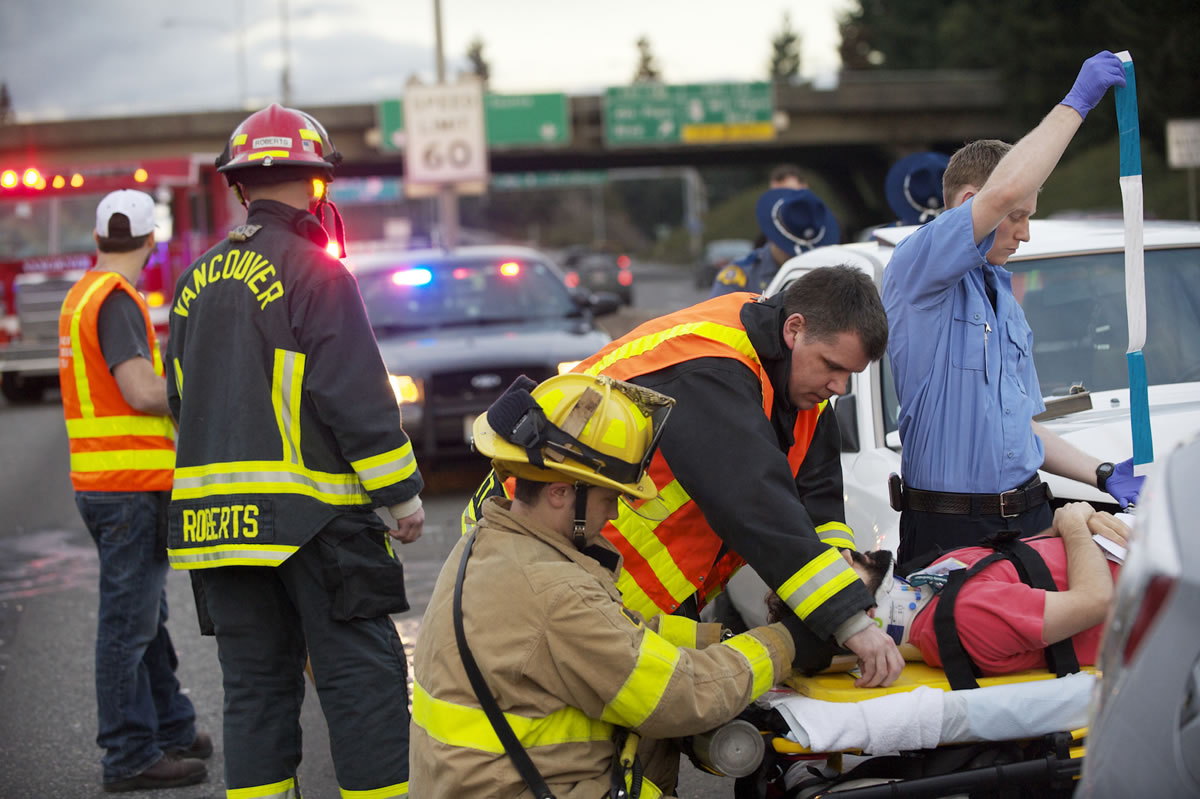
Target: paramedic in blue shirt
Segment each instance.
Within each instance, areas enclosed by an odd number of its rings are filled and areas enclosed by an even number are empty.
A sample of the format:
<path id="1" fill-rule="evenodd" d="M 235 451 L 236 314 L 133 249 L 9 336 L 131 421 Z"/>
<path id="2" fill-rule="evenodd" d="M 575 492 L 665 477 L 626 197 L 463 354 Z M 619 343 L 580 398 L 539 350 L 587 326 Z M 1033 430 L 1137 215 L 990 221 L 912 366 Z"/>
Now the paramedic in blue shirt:
<path id="1" fill-rule="evenodd" d="M 1015 526 L 1032 535 L 1050 526 L 1053 515 L 1038 469 L 1097 486 L 1111 494 L 1122 505 L 1136 501 L 1142 478 L 1134 478 L 1131 460 L 1114 465 L 1080 451 L 1031 419 L 1045 409 L 1032 355 L 1032 332 L 1012 292 L 1012 275 L 1003 266 L 1029 236 L 1029 218 L 1036 211 L 1037 195 L 1086 115 L 1112 86 L 1126 83 L 1119 58 L 1106 51 L 1086 60 L 1069 95 L 1015 146 L 994 140 L 972 142 L 955 153 L 942 178 L 948 210 L 899 243 L 884 276 L 882 296 L 889 320 L 889 355 L 898 394 L 904 489 L 897 560 L 902 564 L 934 551 L 974 545 L 990 533 Z"/>
<path id="2" fill-rule="evenodd" d="M 782 264 L 791 258 L 815 247 L 839 243 L 840 231 L 835 218 L 824 203 L 809 189 L 773 188 L 762 194 L 756 204 L 756 217 L 761 231 L 766 238 L 767 243 L 717 272 L 709 298 L 739 291 L 758 293 L 764 291 Z"/>

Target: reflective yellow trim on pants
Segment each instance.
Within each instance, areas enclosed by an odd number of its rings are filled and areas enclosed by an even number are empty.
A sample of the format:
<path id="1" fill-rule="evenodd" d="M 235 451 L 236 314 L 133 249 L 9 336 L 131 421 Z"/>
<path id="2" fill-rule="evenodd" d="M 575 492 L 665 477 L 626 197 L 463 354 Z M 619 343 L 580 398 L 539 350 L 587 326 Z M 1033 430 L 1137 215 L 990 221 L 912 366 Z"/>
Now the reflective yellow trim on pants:
<path id="1" fill-rule="evenodd" d="M 374 456 L 350 462 L 366 490 L 372 490 L 401 482 L 411 476 L 416 470 L 417 466 L 411 441 L 398 448 Z"/>
<path id="2" fill-rule="evenodd" d="M 237 544 L 235 545 L 219 545 L 208 547 L 192 547 L 167 550 L 168 558 L 172 568 L 182 570 L 204 568 L 215 566 L 260 566 L 275 567 L 282 563 L 299 549 L 299 546 L 260 544 L 256 545 Z"/>
<path id="3" fill-rule="evenodd" d="M 812 560 L 785 582 L 779 589 L 777 593 L 797 614 L 801 619 L 805 619 L 818 607 L 838 592 L 858 579 L 857 575 L 842 557 L 838 550 L 831 547 Z"/>
<path id="4" fill-rule="evenodd" d="M 636 357 L 654 349 L 670 339 L 686 335 L 693 335 L 725 344 L 747 358 L 757 363 L 759 358 L 744 330 L 707 321 L 703 322 L 690 322 L 632 340 L 614 350 L 591 366 L 585 373 L 594 377 L 619 360 Z"/>
<path id="5" fill-rule="evenodd" d="M 506 752 L 482 708 L 461 705 L 432 697 L 414 680 L 413 689 L 413 722 L 433 738 L 447 745 L 502 755 Z M 603 721 L 589 718 L 579 708 L 565 707 L 541 718 L 531 718 L 509 713 L 503 714 L 522 745 L 528 748 L 580 742 L 609 741 L 613 732 L 612 725 Z"/>
<path id="6" fill-rule="evenodd" d="M 339 789 L 342 799 L 391 799 L 408 796 L 408 781 L 377 789 L 359 790 Z"/>
<path id="7" fill-rule="evenodd" d="M 299 799 L 294 778 L 290 778 L 273 784 L 243 788 L 227 788 L 226 793 L 227 799 Z"/>
<path id="8" fill-rule="evenodd" d="M 123 436 L 158 436 L 174 439 L 174 426 L 167 416 L 138 416 L 110 416 L 66 419 L 66 426 L 68 438 L 97 438 Z"/>
<path id="9" fill-rule="evenodd" d="M 84 473 L 89 472 L 125 471 L 170 471 L 175 466 L 175 452 L 170 449 L 155 450 L 151 449 L 140 449 L 136 450 L 118 450 L 70 453 L 70 468 L 72 472 Z"/>
<path id="10" fill-rule="evenodd" d="M 665 544 L 657 537 L 656 530 L 661 522 L 650 521 L 638 515 L 622 503 L 614 526 L 630 546 L 639 553 L 671 596 L 677 606 L 697 591 L 697 586 L 690 581 L 677 566 Z M 676 479 L 660 489 L 658 498 L 672 515 L 691 498 Z M 649 608 L 633 604 L 625 597 L 626 604 L 647 616 L 655 615 L 660 610 L 651 603 Z"/>
<path id="11" fill-rule="evenodd" d="M 641 725 L 659 705 L 673 675 L 680 656 L 678 648 L 650 629 L 644 628 L 643 636 L 639 649 L 637 663 L 616 695 L 605 707 L 601 714 L 603 720 L 621 726 L 635 728 Z"/>
<path id="12" fill-rule="evenodd" d="M 743 633 L 720 643 L 721 646 L 726 646 L 742 654 L 747 660 L 754 677 L 752 698 L 756 698 L 767 692 L 774 685 L 775 679 L 774 667 L 769 650 L 763 643 L 749 633 Z"/>
<path id="13" fill-rule="evenodd" d="M 297 464 L 269 461 L 242 461 L 176 468 L 172 500 L 196 499 L 233 494 L 300 494 L 334 505 L 370 505 L 372 500 L 364 491 L 356 473 L 336 474 L 313 471 Z"/>
<path id="14" fill-rule="evenodd" d="M 672 644 L 678 647 L 696 648 L 697 639 L 698 622 L 687 617 L 663 614 L 659 615 L 659 635 Z"/>
<path id="15" fill-rule="evenodd" d="M 846 524 L 835 521 L 816 526 L 815 530 L 822 542 L 840 549 L 855 549 L 853 532 Z"/>

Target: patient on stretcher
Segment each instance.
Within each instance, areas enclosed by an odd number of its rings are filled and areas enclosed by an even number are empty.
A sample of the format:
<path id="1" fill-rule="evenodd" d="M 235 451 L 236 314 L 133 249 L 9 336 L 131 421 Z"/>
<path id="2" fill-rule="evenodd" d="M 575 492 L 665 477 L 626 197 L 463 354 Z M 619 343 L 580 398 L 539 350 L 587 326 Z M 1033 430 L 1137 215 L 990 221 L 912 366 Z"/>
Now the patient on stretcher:
<path id="1" fill-rule="evenodd" d="M 1000 558 L 966 580 L 958 593 L 953 615 L 954 626 L 965 650 L 983 675 L 996 675 L 1046 667 L 1045 647 L 1070 638 L 1080 665 L 1094 665 L 1107 609 L 1120 566 L 1108 560 L 1092 536 L 1098 535 L 1125 546 L 1129 528 L 1109 513 L 1098 512 L 1085 503 L 1071 503 L 1056 511 L 1052 528 L 1041 537 L 1022 539 L 1043 560 L 1058 591 L 1045 590 L 1023 583 L 1013 562 Z M 943 590 L 937 590 L 953 570 L 969 568 L 994 552 L 985 546 L 952 550 L 905 580 L 891 575 L 890 552 L 844 553 L 878 599 L 872 617 L 897 640 L 906 659 L 923 661 L 933 666 L 943 666 L 934 620 Z"/>
<path id="2" fill-rule="evenodd" d="M 972 574 L 969 569 L 996 551 L 988 546 L 954 549 L 905 579 L 893 575 L 892 554 L 884 549 L 863 553 L 842 551 L 878 602 L 869 613 L 896 641 L 905 659 L 943 667 L 943 658 L 935 628 L 935 617 L 947 583 L 956 570 L 969 575 L 953 599 L 953 629 L 979 675 L 991 676 L 1047 667 L 1046 647 L 1070 639 L 1080 666 L 1094 665 L 1107 609 L 1120 565 L 1107 560 L 1101 547 L 1092 539 L 1095 534 L 1125 547 L 1130 528 L 1109 513 L 1096 511 L 1086 503 L 1071 503 L 1057 510 L 1052 527 L 1040 537 L 1021 539 L 1044 563 L 1057 590 L 1047 590 L 1023 583 L 1014 561 L 999 558 Z"/>

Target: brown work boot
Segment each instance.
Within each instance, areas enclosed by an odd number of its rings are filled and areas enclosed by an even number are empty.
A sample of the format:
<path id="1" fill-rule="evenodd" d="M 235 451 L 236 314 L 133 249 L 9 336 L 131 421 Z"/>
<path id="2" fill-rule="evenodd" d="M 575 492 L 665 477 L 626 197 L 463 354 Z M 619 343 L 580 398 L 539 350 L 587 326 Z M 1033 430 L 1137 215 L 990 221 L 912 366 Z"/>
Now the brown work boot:
<path id="1" fill-rule="evenodd" d="M 103 791 L 108 792 L 121 792 L 148 789 L 161 789 L 185 786 L 205 781 L 207 774 L 205 765 L 200 759 L 182 758 L 166 755 L 141 773 L 125 779 L 103 784 Z"/>
<path id="2" fill-rule="evenodd" d="M 191 745 L 185 748 L 168 750 L 167 754 L 177 758 L 208 759 L 211 756 L 214 750 L 212 739 L 208 733 L 201 731 L 197 731 L 194 740 Z"/>

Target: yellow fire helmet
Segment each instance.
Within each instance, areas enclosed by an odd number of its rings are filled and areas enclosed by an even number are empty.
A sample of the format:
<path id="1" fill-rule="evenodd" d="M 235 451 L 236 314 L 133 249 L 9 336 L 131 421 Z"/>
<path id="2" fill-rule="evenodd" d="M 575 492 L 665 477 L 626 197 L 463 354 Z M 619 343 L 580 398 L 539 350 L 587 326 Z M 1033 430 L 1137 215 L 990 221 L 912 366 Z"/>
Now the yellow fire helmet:
<path id="1" fill-rule="evenodd" d="M 658 491 L 646 470 L 656 450 L 663 426 L 675 400 L 652 390 L 604 376 L 570 373 L 549 378 L 538 385 L 522 374 L 473 424 L 473 439 L 476 450 L 491 458 L 498 473 L 541 482 L 571 481 L 606 487 L 644 501 L 655 497 Z"/>

